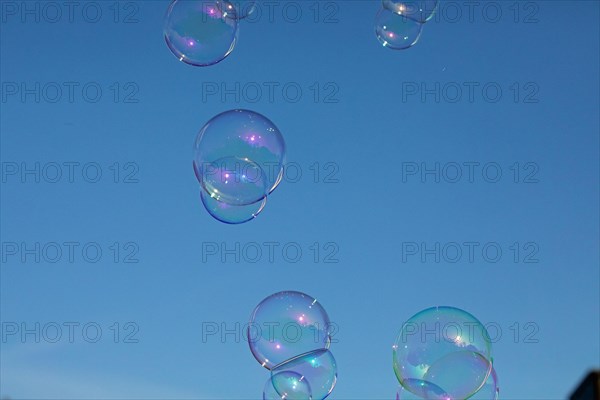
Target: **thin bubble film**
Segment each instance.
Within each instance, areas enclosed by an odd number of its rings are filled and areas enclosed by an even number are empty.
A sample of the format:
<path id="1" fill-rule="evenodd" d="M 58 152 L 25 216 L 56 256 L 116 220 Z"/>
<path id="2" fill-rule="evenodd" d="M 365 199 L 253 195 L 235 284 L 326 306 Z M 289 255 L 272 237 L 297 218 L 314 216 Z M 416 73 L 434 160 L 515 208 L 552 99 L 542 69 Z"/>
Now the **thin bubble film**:
<path id="1" fill-rule="evenodd" d="M 250 221 L 257 217 L 263 210 L 267 201 L 267 196 L 253 204 L 237 206 L 228 204 L 217 200 L 211 196 L 207 191 L 201 188 L 201 201 L 205 209 L 212 217 L 221 222 L 232 225 L 245 223 Z"/>
<path id="2" fill-rule="evenodd" d="M 405 382 L 406 387 L 400 385 L 396 395 L 396 400 L 417 400 L 426 399 L 445 400 L 449 400 L 450 396 L 441 388 L 430 382 L 422 380 L 412 379 L 407 379 Z M 410 390 L 406 388 L 410 388 Z"/>

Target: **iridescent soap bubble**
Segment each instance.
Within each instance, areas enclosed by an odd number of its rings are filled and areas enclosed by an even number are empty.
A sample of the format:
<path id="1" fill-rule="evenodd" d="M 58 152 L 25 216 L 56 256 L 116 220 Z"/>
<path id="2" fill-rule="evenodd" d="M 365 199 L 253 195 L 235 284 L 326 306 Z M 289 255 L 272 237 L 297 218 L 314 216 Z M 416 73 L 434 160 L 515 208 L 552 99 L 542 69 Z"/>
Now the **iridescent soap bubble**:
<path id="1" fill-rule="evenodd" d="M 433 383 L 421 380 L 415 380 L 409 379 L 406 383 L 414 392 L 405 388 L 404 386 L 400 385 L 396 395 L 396 400 L 417 400 L 426 399 L 445 400 L 449 400 L 450 396 L 442 389 L 434 384 Z"/>
<path id="2" fill-rule="evenodd" d="M 269 296 L 259 303 L 252 313 L 248 329 L 248 340 L 251 351 L 258 362 L 269 370 L 278 365 L 305 353 L 329 348 L 331 323 L 326 312 L 317 300 L 306 294 L 295 291 L 283 291 Z M 309 379 L 314 394 L 315 387 Z"/>
<path id="3" fill-rule="evenodd" d="M 289 384 L 286 380 L 290 373 L 300 375 L 310 386 L 313 400 L 321 400 L 326 398 L 333 390 L 337 381 L 337 365 L 332 353 L 328 350 L 323 349 L 304 354 L 278 365 L 271 370 L 272 374 L 272 382 L 274 387 L 279 394 L 283 394 L 283 389 L 287 388 Z"/>
<path id="4" fill-rule="evenodd" d="M 420 389 L 411 386 L 414 382 L 427 381 L 447 391 L 448 389 L 433 379 L 427 379 L 429 369 L 440 360 L 453 353 L 463 351 L 477 353 L 481 355 L 486 362 L 486 378 L 491 370 L 492 362 L 492 346 L 488 332 L 478 319 L 466 311 L 453 307 L 432 307 L 417 313 L 404 323 L 398 336 L 393 346 L 393 365 L 396 376 L 401 385 L 414 393 L 418 394 Z M 476 386 L 473 390 L 478 390 Z"/>
<path id="5" fill-rule="evenodd" d="M 231 205 L 244 205 L 253 204 L 261 200 L 266 197 L 267 187 L 267 179 L 262 169 L 255 163 L 248 159 L 242 159 L 235 157 L 225 157 L 203 165 L 198 171 L 202 174 L 201 179 L 203 187 L 210 196 L 216 200 Z"/>
<path id="6" fill-rule="evenodd" d="M 487 380 L 491 370 L 491 362 L 478 353 L 470 351 L 456 351 L 441 358 L 429 367 L 424 377 L 426 381 L 434 383 L 445 391 L 451 399 L 466 399 L 478 391 L 484 385 Z"/>
<path id="7" fill-rule="evenodd" d="M 248 190 L 236 194 L 238 199 L 235 204 L 252 204 L 260 200 L 275 189 L 280 182 L 283 175 L 283 167 L 285 160 L 285 142 L 281 133 L 274 123 L 264 116 L 253 111 L 236 109 L 224 112 L 214 117 L 204 125 L 198 134 L 194 146 L 194 168 L 199 181 L 206 190 L 210 190 L 210 185 L 203 179 L 209 174 L 203 169 L 208 168 L 214 171 L 214 164 L 216 160 L 231 159 L 244 160 L 251 165 L 259 167 L 264 175 L 264 191 L 256 193 L 256 185 L 249 185 L 245 186 Z"/>
<path id="8" fill-rule="evenodd" d="M 469 398 L 469 400 L 498 400 L 499 396 L 499 387 L 498 378 L 496 372 L 493 367 L 488 377 L 487 381 L 479 391 Z"/>
<path id="9" fill-rule="evenodd" d="M 208 66 L 218 63 L 230 54 L 233 50 L 237 41 L 238 24 L 237 20 L 225 17 L 224 13 L 219 10 L 215 1 L 199 0 L 173 0 L 167 10 L 164 26 L 164 36 L 167 44 L 172 53 L 181 61 L 194 66 Z"/>
<path id="10" fill-rule="evenodd" d="M 255 0 L 216 0 L 217 5 L 222 12 L 225 13 L 228 18 L 241 19 L 245 18 L 249 15 L 255 10 L 256 2 Z"/>
<path id="11" fill-rule="evenodd" d="M 395 13 L 416 21 L 422 23 L 429 21 L 433 16 L 438 5 L 439 1 L 435 0 L 403 1 L 405 0 L 382 0 L 384 8 L 389 10 Z"/>
<path id="12" fill-rule="evenodd" d="M 252 220 L 260 214 L 266 205 L 267 199 L 266 197 L 259 201 L 253 204 L 237 206 L 228 204 L 217 200 L 209 195 L 207 191 L 201 188 L 201 200 L 204 207 L 212 217 L 221 222 L 229 224 L 241 224 Z"/>
<path id="13" fill-rule="evenodd" d="M 421 34 L 423 24 L 414 20 L 408 18 L 402 15 L 397 14 L 383 7 L 378 13 L 375 20 L 375 31 L 377 38 L 383 46 L 387 47 L 394 50 L 401 50 L 410 48 L 417 43 Z"/>
<path id="14" fill-rule="evenodd" d="M 309 384 L 305 377 L 300 374 L 293 371 L 282 371 L 269 378 L 265 385 L 263 393 L 263 400 L 312 400 L 313 398 L 311 389 Z"/>

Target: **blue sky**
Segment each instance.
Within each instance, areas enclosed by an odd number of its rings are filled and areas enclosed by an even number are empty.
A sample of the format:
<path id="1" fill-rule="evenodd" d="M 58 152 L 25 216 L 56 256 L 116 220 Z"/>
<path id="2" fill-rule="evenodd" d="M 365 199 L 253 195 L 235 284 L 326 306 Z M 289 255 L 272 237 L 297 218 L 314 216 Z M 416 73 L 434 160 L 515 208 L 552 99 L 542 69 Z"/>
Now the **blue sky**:
<path id="1" fill-rule="evenodd" d="M 442 2 L 439 16 L 425 25 L 419 44 L 406 51 L 385 50 L 374 37 L 373 20 L 380 4 L 376 1 L 263 3 L 256 20 L 241 22 L 238 46 L 226 60 L 209 68 L 195 68 L 176 61 L 161 38 L 166 1 L 80 3 L 70 19 L 64 4 L 59 17 L 43 3 L 27 2 L 33 14 L 22 13 L 23 2 L 2 1 L 1 48 L 1 236 L 1 395 L 13 398 L 258 399 L 269 373 L 255 361 L 240 334 L 206 335 L 206 326 L 233 329 L 246 323 L 253 308 L 266 296 L 284 289 L 301 290 L 319 299 L 338 329 L 331 349 L 338 363 L 339 380 L 331 399 L 393 399 L 397 386 L 390 349 L 403 322 L 420 310 L 437 304 L 461 307 L 502 332 L 494 344 L 494 361 L 504 399 L 564 399 L 588 370 L 599 366 L 599 97 L 599 4 L 593 1 L 483 2 L 471 14 L 463 2 Z M 289 175 L 269 198 L 265 211 L 253 222 L 231 227 L 213 220 L 203 209 L 191 164 L 194 135 L 210 117 L 231 108 L 248 108 L 266 115 L 283 131 L 290 161 L 303 176 Z M 272 102 L 265 91 L 256 99 L 242 88 L 275 86 L 301 88 L 303 96 L 297 103 L 276 88 Z M 239 95 L 210 95 L 206 88 L 224 85 L 235 92 L 239 82 Z M 440 179 L 419 172 L 439 166 Z M 473 242 L 476 249 L 471 263 L 464 244 Z M 40 343 L 33 333 L 21 337 L 22 327 L 35 331 L 38 323 Z M 452 184 L 455 165 L 461 166 L 462 178 Z M 453 262 L 455 243 L 464 253 Z M 265 242 L 277 247 L 271 260 Z M 61 327 L 62 337 L 52 343 L 56 327 Z M 492 92 L 499 87 L 503 95 L 494 101 Z M 437 248 L 440 259 L 424 251 Z M 503 255 L 496 261 L 493 251 L 499 248 Z M 292 22 L 296 8 L 303 14 Z M 258 246 L 262 256 L 249 253 Z M 303 255 L 294 263 L 297 248 Z"/>

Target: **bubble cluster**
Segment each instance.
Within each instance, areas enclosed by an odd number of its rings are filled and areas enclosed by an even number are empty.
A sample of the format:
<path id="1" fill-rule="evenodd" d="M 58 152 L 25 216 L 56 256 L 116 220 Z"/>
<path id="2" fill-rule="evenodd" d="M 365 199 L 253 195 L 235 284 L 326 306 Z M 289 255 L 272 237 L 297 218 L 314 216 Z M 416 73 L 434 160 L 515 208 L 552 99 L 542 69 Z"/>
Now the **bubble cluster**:
<path id="1" fill-rule="evenodd" d="M 382 0 L 382 6 L 375 18 L 375 29 L 376 37 L 383 46 L 395 50 L 400 50 L 407 49 L 413 46 L 418 42 L 422 32 L 424 24 L 431 19 L 438 5 L 438 0 L 403 1 L 401 0 Z"/>
<path id="2" fill-rule="evenodd" d="M 263 400 L 322 400 L 329 396 L 334 389 L 337 379 L 337 365 L 334 357 L 329 349 L 331 342 L 331 323 L 325 310 L 315 298 L 297 291 L 284 291 L 273 294 L 261 301 L 252 313 L 248 327 L 248 340 L 251 352 L 257 361 L 271 372 L 263 391 Z"/>
<path id="3" fill-rule="evenodd" d="M 467 399 L 476 394 L 487 400 L 495 400 L 498 392 L 496 374 L 493 368 L 492 346 L 490 337 L 486 329 L 477 318 L 465 311 L 454 307 L 432 307 L 417 313 L 404 323 L 393 346 L 393 365 L 396 376 L 402 387 L 398 392 L 397 399 L 431 399 L 450 400 Z"/>
<path id="4" fill-rule="evenodd" d="M 179 60 L 190 65 L 204 67 L 214 65 L 225 59 L 235 48 L 238 38 L 239 29 L 238 25 L 239 21 L 252 13 L 255 7 L 255 1 L 245 0 L 235 2 L 226 0 L 172 0 L 167 10 L 164 25 L 164 36 L 168 47 Z"/>
<path id="5" fill-rule="evenodd" d="M 285 159 L 285 142 L 281 133 L 274 123 L 264 116 L 253 111 L 236 109 L 224 112 L 214 117 L 204 125 L 198 134 L 194 146 L 194 155 L 193 166 L 196 177 L 201 185 L 201 202 L 212 217 L 224 223 L 235 224 L 243 223 L 253 219 L 265 208 L 267 196 L 274 191 L 281 181 Z"/>

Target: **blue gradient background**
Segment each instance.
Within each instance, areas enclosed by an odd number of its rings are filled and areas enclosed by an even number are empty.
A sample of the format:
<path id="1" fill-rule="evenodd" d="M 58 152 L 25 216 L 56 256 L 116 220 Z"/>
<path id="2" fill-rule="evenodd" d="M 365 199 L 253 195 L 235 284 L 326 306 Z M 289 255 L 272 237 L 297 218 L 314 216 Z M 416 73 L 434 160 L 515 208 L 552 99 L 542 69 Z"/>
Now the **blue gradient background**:
<path id="1" fill-rule="evenodd" d="M 503 335 L 495 344 L 495 362 L 504 399 L 564 399 L 588 369 L 599 366 L 599 77 L 599 3 L 595 1 L 540 1 L 535 23 L 515 23 L 509 3 L 501 2 L 503 15 L 499 23 L 486 22 L 477 12 L 473 23 L 464 15 L 456 24 L 444 19 L 427 23 L 419 45 L 402 53 L 382 48 L 373 35 L 373 20 L 380 2 L 338 1 L 337 24 L 314 23 L 310 2 L 303 3 L 301 22 L 292 25 L 281 17 L 282 2 L 272 23 L 265 15 L 256 23 L 241 23 L 238 47 L 223 63 L 205 69 L 189 67 L 172 57 L 161 35 L 167 1 L 138 2 L 137 24 L 112 23 L 108 2 L 101 7 L 106 16 L 97 25 L 84 22 L 79 14 L 73 23 L 22 22 L 15 16 L 1 22 L 1 82 L 100 82 L 105 93 L 98 103 L 60 101 L 54 104 L 10 97 L 1 104 L 1 157 L 3 162 L 99 162 L 106 177 L 98 183 L 23 183 L 11 176 L 2 185 L 1 242 L 99 242 L 107 252 L 110 242 L 137 242 L 139 264 L 113 263 L 107 253 L 100 263 L 24 263 L 12 256 L 1 267 L 1 321 L 22 323 L 98 322 L 104 330 L 102 340 L 90 345 L 77 336 L 75 342 L 38 343 L 13 336 L 1 343 L 0 395 L 13 398 L 228 399 L 259 398 L 268 373 L 253 358 L 246 343 L 230 334 L 223 343 L 216 335 L 202 342 L 202 323 L 245 324 L 255 304 L 273 292 L 288 289 L 302 290 L 318 298 L 339 328 L 332 350 L 339 365 L 339 381 L 331 399 L 392 399 L 398 385 L 392 369 L 391 346 L 403 321 L 426 306 L 453 304 L 503 328 Z M 214 114 L 241 106 L 266 114 L 285 133 L 289 160 L 303 166 L 303 179 L 299 183 L 284 182 L 272 195 L 262 216 L 240 227 L 217 223 L 203 210 L 191 164 L 191 149 L 196 132 Z M 499 242 L 506 252 L 511 242 L 537 242 L 539 264 L 514 263 L 507 252 L 500 262 L 421 263 L 416 256 L 402 263 L 402 242 Z M 497 162 L 505 168 L 501 182 L 422 183 L 414 177 L 402 183 L 401 163 L 410 162 Z M 470 82 L 499 82 L 505 95 L 499 103 L 469 102 L 402 101 L 402 82 Z M 285 262 L 279 253 L 275 263 L 222 262 L 214 256 L 202 261 L 202 242 L 270 242 L 298 242 L 305 253 L 300 263 Z M 202 82 L 298 82 L 305 91 L 301 102 L 269 101 L 265 96 L 257 103 L 222 101 L 216 96 L 203 101 Z M 139 165 L 138 184 L 112 184 L 107 167 L 115 162 Z M 335 82 L 340 89 L 337 104 L 314 103 L 307 88 L 315 82 Z M 513 184 L 508 167 L 514 163 L 537 162 L 539 184 Z M 337 242 L 339 264 L 313 263 L 308 248 L 313 243 Z M 138 344 L 113 343 L 109 325 L 131 321 L 139 325 Z M 136 82 L 138 104 L 113 103 L 108 87 L 115 82 Z M 332 162 L 339 165 L 338 184 L 313 183 L 310 164 Z M 508 88 L 513 82 L 539 84 L 537 104 L 515 103 Z M 538 325 L 537 343 L 523 343 L 527 321 Z M 520 323 L 518 344 L 509 327 Z"/>

